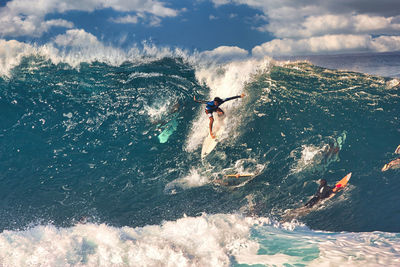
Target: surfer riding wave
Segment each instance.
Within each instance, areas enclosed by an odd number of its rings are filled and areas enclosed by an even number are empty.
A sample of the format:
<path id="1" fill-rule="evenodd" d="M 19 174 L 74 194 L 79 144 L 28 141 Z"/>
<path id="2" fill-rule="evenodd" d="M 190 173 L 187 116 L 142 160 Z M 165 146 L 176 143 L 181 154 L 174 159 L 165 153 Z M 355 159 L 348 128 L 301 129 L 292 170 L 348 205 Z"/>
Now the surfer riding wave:
<path id="1" fill-rule="evenodd" d="M 314 197 L 308 201 L 305 205 L 305 207 L 311 208 L 312 207 L 321 200 L 329 197 L 339 189 L 335 186 L 336 187 L 332 187 L 327 185 L 327 181 L 325 179 L 321 179 L 320 181 L 320 185 Z"/>
<path id="2" fill-rule="evenodd" d="M 218 106 L 222 105 L 225 102 L 239 98 L 243 98 L 245 95 L 243 92 L 241 95 L 230 97 L 224 99 L 218 98 L 220 97 L 215 97 L 214 100 L 209 101 L 203 100 L 197 100 L 195 96 L 194 97 L 194 101 L 198 103 L 205 104 L 206 104 L 205 112 L 208 116 L 210 120 L 209 126 L 210 134 L 210 135 L 214 140 L 216 136 L 212 133 L 213 124 L 214 120 L 213 116 L 213 112 L 217 112 L 219 116 L 220 116 L 224 115 L 224 111 Z"/>

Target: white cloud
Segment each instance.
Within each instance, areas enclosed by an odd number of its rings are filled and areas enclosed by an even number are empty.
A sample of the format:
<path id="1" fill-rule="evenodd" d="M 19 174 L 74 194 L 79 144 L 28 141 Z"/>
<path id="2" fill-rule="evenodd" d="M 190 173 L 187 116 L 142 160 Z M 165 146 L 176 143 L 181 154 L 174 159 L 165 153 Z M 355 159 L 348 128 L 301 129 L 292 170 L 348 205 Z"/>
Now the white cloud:
<path id="1" fill-rule="evenodd" d="M 53 20 L 45 20 L 46 14 L 64 13 L 70 11 L 83 11 L 90 12 L 107 8 L 111 8 L 117 11 L 128 12 L 146 13 L 150 15 L 150 25 L 159 25 L 161 21 L 159 17 L 174 17 L 178 15 L 179 11 L 166 7 L 164 3 L 154 0 L 88 0 L 84 1 L 80 0 L 44 0 L 32 2 L 31 0 L 12 0 L 0 9 L 0 36 L 8 36 L 12 37 L 21 36 L 31 36 L 38 37 L 49 30 L 52 27 L 56 26 L 69 28 L 73 28 L 73 23 L 68 21 L 59 19 Z M 132 23 L 135 16 L 120 18 L 119 24 L 125 19 L 126 23 Z"/>
<path id="2" fill-rule="evenodd" d="M 161 19 L 159 17 L 155 16 L 151 16 L 149 22 L 149 26 L 155 27 L 159 27 L 161 24 Z"/>
<path id="3" fill-rule="evenodd" d="M 212 20 L 216 20 L 219 18 L 217 17 L 216 16 L 211 14 L 210 16 L 209 14 L 209 18 L 210 22 Z"/>
<path id="4" fill-rule="evenodd" d="M 255 22 L 265 21 L 265 25 L 252 28 L 264 32 L 268 32 L 279 38 L 253 48 L 253 53 L 270 55 L 279 54 L 329 53 L 333 52 L 366 51 L 384 51 L 399 50 L 398 37 L 400 30 L 400 1 L 396 0 L 375 1 L 355 0 L 295 1 L 287 0 L 211 0 L 216 7 L 228 4 L 245 5 L 261 11 L 264 15 L 255 15 Z"/>
<path id="5" fill-rule="evenodd" d="M 329 34 L 363 34 L 367 33 L 372 34 L 386 34 L 395 33 L 400 30 L 400 23 L 396 23 L 393 17 L 389 17 L 362 15 L 351 15 L 353 14 L 335 15 L 328 14 L 326 15 L 310 16 L 306 18 L 301 22 L 292 24 L 283 25 L 276 22 L 272 22 L 263 29 L 274 33 L 274 35 L 280 38 L 300 38 L 316 36 L 321 36 Z"/>
<path id="6" fill-rule="evenodd" d="M 381 36 L 372 40 L 371 44 L 371 48 L 376 51 L 382 52 L 391 51 L 396 51 L 400 50 L 400 36 Z"/>
<path id="7" fill-rule="evenodd" d="M 162 2 L 151 0 L 102 0 L 94 2 L 100 2 L 100 7 L 96 9 L 111 8 L 117 11 L 130 12 L 137 12 L 141 13 L 145 12 L 159 17 L 174 17 L 178 15 L 179 11 L 167 7 L 166 8 Z"/>
<path id="8" fill-rule="evenodd" d="M 59 19 L 43 21 L 43 18 L 34 15 L 26 16 L 13 16 L 0 10 L 0 36 L 25 36 L 25 35 L 37 37 L 41 36 L 45 32 L 46 32 L 52 27 L 58 26 L 59 27 L 71 28 L 74 26 L 73 23 L 65 20 Z"/>
<path id="9" fill-rule="evenodd" d="M 248 56 L 248 51 L 238 47 L 234 46 L 221 46 L 219 47 L 214 49 L 210 51 L 205 51 L 201 53 L 201 57 L 205 59 L 209 59 L 214 60 L 219 62 L 221 61 L 225 61 L 235 59 L 242 59 Z"/>
<path id="10" fill-rule="evenodd" d="M 397 16 L 374 15 L 370 12 L 364 14 L 360 13 L 363 9 L 358 10 L 357 6 L 366 5 L 371 5 L 371 3 L 362 3 L 358 0 L 347 0 L 347 5 L 340 7 L 336 6 L 337 0 L 314 1 L 265 0 L 212 0 L 216 6 L 227 4 L 243 4 L 262 11 L 268 24 L 256 28 L 261 31 L 267 31 L 274 34 L 277 38 L 301 38 L 315 36 L 320 36 L 330 34 L 340 34 L 347 33 L 351 34 L 360 33 L 376 33 L 380 34 L 398 32 L 400 29 L 400 23 Z M 400 7 L 400 2 L 393 0 L 386 0 L 393 4 L 387 6 L 393 8 Z M 261 15 L 256 15 L 257 19 Z M 396 15 L 400 14 L 398 11 Z"/>
<path id="11" fill-rule="evenodd" d="M 81 29 L 71 29 L 73 30 L 68 30 L 65 34 L 59 35 L 54 39 L 54 43 L 58 45 L 58 46 L 71 47 L 90 47 L 97 46 L 101 45 L 101 44 L 95 36 L 89 33 L 88 33 Z"/>
<path id="12" fill-rule="evenodd" d="M 215 4 L 214 5 L 218 6 L 228 4 L 232 2 L 233 1 L 227 0 L 213 0 L 211 1 Z"/>
<path id="13" fill-rule="evenodd" d="M 345 34 L 341 35 L 328 35 L 299 39 L 292 39 L 288 38 L 282 39 L 276 39 L 253 48 L 252 53 L 253 55 L 258 57 L 280 55 L 295 55 L 318 54 L 339 53 L 344 51 L 348 52 L 355 51 L 364 51 L 383 52 L 400 50 L 400 36 L 383 36 L 374 38 L 369 35 L 358 35 Z"/>
<path id="14" fill-rule="evenodd" d="M 149 26 L 153 27 L 157 27 L 161 25 L 161 21 L 160 17 L 156 16 L 149 16 L 144 13 L 136 13 L 138 14 L 134 16 L 128 15 L 124 16 L 115 18 L 112 18 L 109 20 L 115 23 L 126 24 L 137 24 L 140 22 L 147 24 Z"/>
<path id="15" fill-rule="evenodd" d="M 13 12 L 28 15 L 37 15 L 37 16 L 50 13 L 64 13 L 72 10 L 92 12 L 99 9 L 111 8 L 117 11 L 128 12 L 144 12 L 163 17 L 172 17 L 177 15 L 178 11 L 164 6 L 163 3 L 156 0 L 84 0 L 86 1 L 78 0 L 45 0 L 37 1 L 33 5 L 31 0 L 12 0 L 6 4 L 6 8 Z"/>
<path id="16" fill-rule="evenodd" d="M 127 15 L 128 16 L 119 17 L 110 19 L 110 21 L 115 22 L 113 23 L 130 24 L 137 24 L 139 21 L 139 16 L 135 16 Z"/>

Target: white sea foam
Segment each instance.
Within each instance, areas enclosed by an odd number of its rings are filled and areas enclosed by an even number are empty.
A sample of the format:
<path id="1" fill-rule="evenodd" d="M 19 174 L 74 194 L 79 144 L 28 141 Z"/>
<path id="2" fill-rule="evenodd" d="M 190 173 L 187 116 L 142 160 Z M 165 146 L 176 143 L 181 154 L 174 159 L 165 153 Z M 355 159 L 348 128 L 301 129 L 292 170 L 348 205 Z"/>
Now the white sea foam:
<path id="1" fill-rule="evenodd" d="M 162 115 L 166 113 L 171 107 L 170 108 L 170 103 L 167 99 L 167 101 L 157 102 L 150 106 L 144 106 L 144 109 L 153 121 L 161 119 Z"/>
<path id="2" fill-rule="evenodd" d="M 12 68 L 19 64 L 22 58 L 33 53 L 33 47 L 30 45 L 13 40 L 9 41 L 4 40 L 0 39 L 0 75 L 7 75 Z"/>
<path id="3" fill-rule="evenodd" d="M 308 169 L 313 167 L 320 162 L 322 158 L 322 154 L 325 148 L 325 146 L 321 147 L 317 147 L 312 145 L 304 145 L 301 147 L 300 158 L 295 160 L 297 161 L 296 162 L 292 169 L 292 173 L 297 173 Z M 291 156 L 295 157 L 296 158 L 298 153 L 297 149 L 296 151 L 292 151 Z"/>
<path id="4" fill-rule="evenodd" d="M 244 217 L 233 214 L 224 214 L 208 215 L 204 214 L 198 217 L 184 217 L 175 221 L 170 221 L 157 225 L 132 228 L 128 227 L 117 228 L 103 224 L 81 224 L 68 228 L 58 228 L 51 225 L 34 227 L 23 231 L 3 231 L 0 235 L 0 266 L 231 266 L 236 263 L 284 266 L 284 264 L 301 264 L 309 266 L 398 266 L 400 259 L 400 235 L 380 232 L 364 233 L 332 233 L 309 230 L 302 225 L 292 223 L 281 226 L 267 218 Z"/>
<path id="5" fill-rule="evenodd" d="M 169 194 L 173 194 L 177 192 L 177 190 L 183 190 L 196 187 L 199 187 L 209 183 L 210 181 L 208 177 L 201 174 L 198 169 L 192 168 L 189 173 L 189 174 L 185 176 L 172 181 L 165 186 L 165 192 Z"/>
<path id="6" fill-rule="evenodd" d="M 392 79 L 387 82 L 386 83 L 386 88 L 391 89 L 395 88 L 396 86 L 397 88 L 400 83 L 400 80 L 395 78 L 396 79 Z"/>

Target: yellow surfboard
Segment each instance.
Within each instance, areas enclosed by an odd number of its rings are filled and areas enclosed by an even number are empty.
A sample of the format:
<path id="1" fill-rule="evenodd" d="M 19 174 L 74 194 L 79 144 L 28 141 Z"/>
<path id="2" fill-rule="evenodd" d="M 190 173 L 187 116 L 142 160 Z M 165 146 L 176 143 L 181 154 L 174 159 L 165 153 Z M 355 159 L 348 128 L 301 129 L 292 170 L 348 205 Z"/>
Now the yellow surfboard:
<path id="1" fill-rule="evenodd" d="M 349 173 L 339 181 L 336 184 L 334 190 L 333 188 L 333 193 L 335 193 L 330 196 L 331 197 L 335 194 L 341 190 L 345 187 L 347 186 L 349 180 L 350 180 L 352 173 Z"/>

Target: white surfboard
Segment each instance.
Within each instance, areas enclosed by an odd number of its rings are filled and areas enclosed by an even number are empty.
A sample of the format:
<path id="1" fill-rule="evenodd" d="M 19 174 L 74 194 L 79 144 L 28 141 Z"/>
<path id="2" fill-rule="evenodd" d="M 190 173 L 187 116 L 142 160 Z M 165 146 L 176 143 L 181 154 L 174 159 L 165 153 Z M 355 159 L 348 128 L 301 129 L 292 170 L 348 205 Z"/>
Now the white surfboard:
<path id="1" fill-rule="evenodd" d="M 214 139 L 208 134 L 203 143 L 201 154 L 202 159 L 206 157 L 216 146 L 218 142 L 218 140 L 220 136 L 223 132 L 225 128 L 224 120 L 224 116 L 219 117 L 218 115 L 214 117 L 213 129 L 213 133 L 217 137 Z"/>

